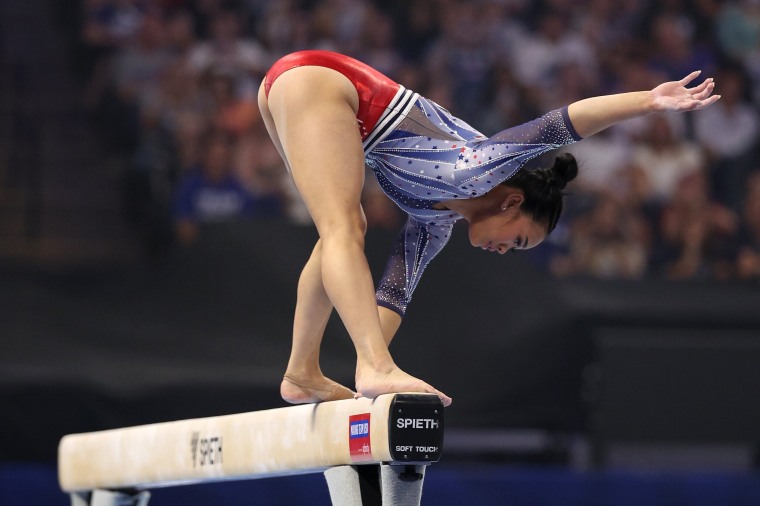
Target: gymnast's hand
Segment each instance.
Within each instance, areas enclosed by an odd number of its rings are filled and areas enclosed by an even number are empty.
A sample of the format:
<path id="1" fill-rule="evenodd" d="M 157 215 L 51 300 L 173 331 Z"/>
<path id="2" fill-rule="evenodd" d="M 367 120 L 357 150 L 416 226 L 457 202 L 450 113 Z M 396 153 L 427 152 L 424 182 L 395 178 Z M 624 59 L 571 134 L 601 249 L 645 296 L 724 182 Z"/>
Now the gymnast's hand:
<path id="1" fill-rule="evenodd" d="M 700 75 L 701 71 L 695 71 L 678 81 L 668 82 L 661 84 L 650 91 L 653 107 L 655 111 L 667 112 L 680 112 L 698 110 L 706 107 L 714 103 L 720 99 L 720 95 L 711 95 L 714 89 L 715 84 L 712 78 L 708 78 L 699 85 L 692 88 L 686 88 L 686 86 Z"/>

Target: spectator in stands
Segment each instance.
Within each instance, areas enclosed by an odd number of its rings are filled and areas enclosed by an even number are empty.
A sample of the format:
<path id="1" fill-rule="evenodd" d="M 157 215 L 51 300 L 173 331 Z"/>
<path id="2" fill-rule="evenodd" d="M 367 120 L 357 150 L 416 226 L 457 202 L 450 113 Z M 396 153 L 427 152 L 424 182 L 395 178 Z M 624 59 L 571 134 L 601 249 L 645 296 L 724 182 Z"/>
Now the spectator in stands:
<path id="1" fill-rule="evenodd" d="M 200 92 L 198 84 L 181 60 L 177 60 L 165 68 L 159 87 L 145 97 L 141 106 L 142 110 L 147 110 L 158 115 L 160 125 L 173 137 L 179 160 L 178 166 L 183 169 L 189 168 L 198 162 L 197 155 L 198 139 L 208 123 L 209 108 Z"/>
<path id="2" fill-rule="evenodd" d="M 81 36 L 85 49 L 78 54 L 76 65 L 81 66 L 86 74 L 87 81 L 85 98 L 89 107 L 93 108 L 99 104 L 109 82 L 111 57 L 132 42 L 139 30 L 145 11 L 145 3 L 139 0 L 83 0 L 83 17 L 81 29 Z"/>
<path id="3" fill-rule="evenodd" d="M 760 171 L 756 171 L 747 179 L 746 190 L 743 204 L 738 253 L 736 264 L 737 276 L 742 279 L 760 279 Z"/>
<path id="4" fill-rule="evenodd" d="M 635 36 L 638 26 L 641 25 L 644 14 L 645 4 L 636 0 L 592 0 L 582 9 L 577 9 L 578 21 L 577 25 L 584 38 L 592 44 L 597 52 L 597 57 L 605 57 L 604 53 L 608 51 L 620 51 L 621 47 L 629 43 Z"/>
<path id="5" fill-rule="evenodd" d="M 687 16 L 674 15 L 672 12 L 656 16 L 650 27 L 652 43 L 656 50 L 652 51 L 649 60 L 649 65 L 651 69 L 659 73 L 666 79 L 673 79 L 692 69 L 700 69 L 708 75 L 715 73 L 716 64 L 714 52 L 711 48 L 694 37 L 695 26 L 693 20 Z"/>
<path id="6" fill-rule="evenodd" d="M 637 197 L 643 202 L 660 205 L 672 198 L 681 179 L 687 175 L 692 174 L 704 169 L 706 165 L 704 155 L 698 146 L 676 135 L 669 118 L 664 116 L 652 116 L 647 119 L 647 128 L 640 143 L 635 146 L 632 158 L 633 168 L 638 174 L 633 178 L 638 178 L 642 182 L 637 189 L 640 193 Z"/>
<path id="7" fill-rule="evenodd" d="M 462 29 L 462 27 L 475 27 L 479 21 L 479 12 L 477 6 L 467 2 L 455 2 L 456 8 L 445 9 L 441 12 L 442 20 L 442 30 L 441 35 L 430 48 L 424 63 L 433 85 L 443 81 L 447 81 L 456 100 L 451 107 L 458 114 L 465 116 L 477 115 L 483 108 L 489 88 L 488 78 L 496 60 L 493 49 L 489 47 L 488 33 L 477 29 Z M 449 105 L 453 102 L 439 102 Z"/>
<path id="8" fill-rule="evenodd" d="M 177 0 L 184 1 L 187 6 L 191 7 L 191 12 L 194 19 L 193 25 L 196 35 L 199 39 L 208 39 L 212 37 L 213 30 L 212 26 L 214 22 L 214 16 L 226 7 L 233 7 L 235 3 L 228 0 Z"/>
<path id="9" fill-rule="evenodd" d="M 117 92 L 122 101 L 129 104 L 136 104 L 159 86 L 160 78 L 165 68 L 169 66 L 173 59 L 165 43 L 164 23 L 160 16 L 156 15 L 142 17 L 140 28 L 134 43 L 127 45 L 115 60 L 114 82 Z"/>
<path id="10" fill-rule="evenodd" d="M 574 194 L 583 193 L 591 196 L 604 195 L 609 195 L 620 201 L 630 201 L 634 206 L 638 206 L 639 199 L 630 199 L 632 191 L 628 177 L 632 171 L 630 164 L 632 148 L 632 144 L 624 137 L 614 135 L 614 127 L 580 143 L 566 147 L 563 151 L 571 153 L 581 162 L 581 169 L 574 185 Z"/>
<path id="11" fill-rule="evenodd" d="M 83 38 L 91 45 L 110 49 L 122 47 L 131 40 L 139 30 L 142 18 L 147 6 L 147 2 L 140 0 L 84 0 L 84 11 Z"/>
<path id="12" fill-rule="evenodd" d="M 318 31 L 321 35 L 320 40 L 316 39 L 317 47 L 324 48 L 332 47 L 341 52 L 349 54 L 355 54 L 361 50 L 363 34 L 367 21 L 371 21 L 372 3 L 368 0 L 323 0 L 317 4 L 314 10 L 314 19 L 319 26 Z"/>
<path id="13" fill-rule="evenodd" d="M 361 48 L 357 53 L 360 59 L 385 74 L 395 78 L 402 64 L 401 58 L 393 45 L 395 34 L 394 26 L 392 18 L 377 8 L 373 8 L 365 18 L 364 22 L 366 27 L 363 33 Z"/>
<path id="14" fill-rule="evenodd" d="M 705 171 L 700 170 L 685 175 L 677 181 L 673 197 L 662 210 L 659 226 L 659 237 L 660 241 L 655 258 L 655 270 L 672 279 L 687 279 L 699 277 L 716 277 L 720 279 L 726 279 L 732 275 L 731 258 L 731 248 L 738 224 L 736 215 L 726 207 L 710 199 L 709 192 L 708 179 Z"/>
<path id="15" fill-rule="evenodd" d="M 166 23 L 167 48 L 175 57 L 183 61 L 188 56 L 190 51 L 197 43 L 194 28 L 194 21 L 191 13 L 186 10 L 182 9 L 172 12 L 168 17 Z"/>
<path id="16" fill-rule="evenodd" d="M 398 53 L 407 61 L 416 63 L 421 62 L 429 49 L 436 39 L 440 28 L 438 22 L 439 7 L 436 0 L 418 0 L 411 2 L 401 1 L 394 2 L 395 18 L 397 31 L 396 46 Z"/>
<path id="17" fill-rule="evenodd" d="M 715 24 L 716 37 L 720 50 L 735 61 L 744 61 L 757 53 L 758 43 L 760 43 L 760 6 L 755 0 L 742 0 L 733 2 L 723 2 L 716 17 Z"/>
<path id="18" fill-rule="evenodd" d="M 116 96 L 110 114 L 121 118 L 109 117 L 106 126 L 113 130 L 116 143 L 123 148 L 134 149 L 139 137 L 140 105 L 156 94 L 164 71 L 171 63 L 173 58 L 167 49 L 165 43 L 163 19 L 158 15 L 154 14 L 142 18 L 139 31 L 135 40 L 121 51 L 114 60 L 113 83 Z"/>
<path id="19" fill-rule="evenodd" d="M 140 134 L 130 170 L 125 173 L 124 181 L 125 201 L 129 215 L 135 224 L 150 225 L 150 220 L 159 219 L 159 214 L 168 207 L 178 173 L 179 165 L 174 138 L 161 122 L 158 111 L 147 108 L 141 111 L 141 125 Z"/>
<path id="20" fill-rule="evenodd" d="M 218 131 L 213 131 L 204 142 L 205 154 L 203 161 L 197 170 L 187 175 L 180 184 L 175 196 L 174 211 L 175 231 L 180 242 L 187 244 L 197 239 L 199 232 L 199 224 L 232 220 L 256 213 L 263 214 L 279 214 L 279 203 L 266 200 L 256 201 L 233 175 L 231 169 L 232 139 L 228 134 Z"/>
<path id="21" fill-rule="evenodd" d="M 544 91 L 542 99 L 541 110 L 549 110 L 560 107 L 564 104 L 571 103 L 593 94 L 598 87 L 595 78 L 595 74 L 587 72 L 578 62 L 571 62 L 569 63 L 560 63 L 554 68 L 555 81 L 562 84 L 560 86 L 552 87 Z"/>
<path id="22" fill-rule="evenodd" d="M 213 127 L 228 133 L 236 139 L 239 139 L 247 134 L 259 120 L 259 114 L 258 109 L 253 99 L 238 89 L 238 82 L 233 74 L 223 68 L 210 68 L 204 79 L 207 83 L 207 89 L 211 105 L 210 112 L 210 120 Z"/>
<path id="23" fill-rule="evenodd" d="M 599 194 L 598 202 L 593 208 L 575 220 L 571 227 L 568 255 L 557 255 L 550 263 L 551 270 L 558 275 L 589 275 L 602 278 L 611 278 L 634 279 L 640 278 L 646 273 L 648 256 L 651 239 L 651 231 L 643 217 L 635 208 L 625 208 L 622 203 L 609 195 Z"/>
<path id="24" fill-rule="evenodd" d="M 271 61 L 270 57 L 262 45 L 254 39 L 241 37 L 241 17 L 233 10 L 220 10 L 214 14 L 211 23 L 211 38 L 200 42 L 192 48 L 188 57 L 189 68 L 199 77 L 212 70 L 225 72 L 233 76 L 238 82 L 239 89 L 248 92 L 251 96 L 255 96 L 255 88 L 260 79 L 266 71 Z"/>
<path id="25" fill-rule="evenodd" d="M 295 206 L 304 204 L 297 202 L 290 202 L 285 185 L 292 181 L 277 150 L 269 139 L 263 124 L 259 123 L 242 142 L 238 141 L 235 150 L 233 163 L 234 167 L 234 174 L 249 193 L 259 200 L 267 199 L 273 202 L 279 202 L 277 209 L 282 209 L 283 213 L 287 213 Z"/>
<path id="26" fill-rule="evenodd" d="M 491 105 L 482 115 L 482 132 L 497 132 L 506 128 L 510 125 L 520 124 L 540 114 L 541 108 L 541 95 L 532 88 L 524 86 L 517 81 L 513 72 L 508 66 L 499 65 L 490 72 L 487 91 L 486 102 Z M 425 96 L 430 96 L 428 92 Z M 452 101 L 455 97 L 450 97 Z"/>
<path id="27" fill-rule="evenodd" d="M 572 29 L 568 21 L 558 12 L 549 11 L 539 17 L 537 31 L 527 34 L 516 45 L 513 52 L 514 59 L 512 66 L 520 82 L 526 85 L 547 89 L 556 86 L 561 85 L 557 78 L 556 72 L 560 65 L 576 64 L 585 74 L 594 75 L 597 71 L 597 60 L 592 45 L 580 34 Z"/>
<path id="28" fill-rule="evenodd" d="M 755 166 L 760 128 L 760 116 L 757 109 L 747 100 L 743 74 L 737 69 L 724 68 L 718 76 L 722 98 L 717 107 L 698 112 L 694 117 L 696 138 L 705 149 L 711 162 L 712 174 L 712 184 L 717 200 L 738 210 L 743 193 L 744 182 L 749 173 Z"/>
<path id="29" fill-rule="evenodd" d="M 260 37 L 273 55 L 281 55 L 297 50 L 308 49 L 311 45 L 311 19 L 307 13 L 298 8 L 296 0 L 279 0 L 275 2 L 267 2 L 259 14 L 261 18 L 258 31 Z"/>

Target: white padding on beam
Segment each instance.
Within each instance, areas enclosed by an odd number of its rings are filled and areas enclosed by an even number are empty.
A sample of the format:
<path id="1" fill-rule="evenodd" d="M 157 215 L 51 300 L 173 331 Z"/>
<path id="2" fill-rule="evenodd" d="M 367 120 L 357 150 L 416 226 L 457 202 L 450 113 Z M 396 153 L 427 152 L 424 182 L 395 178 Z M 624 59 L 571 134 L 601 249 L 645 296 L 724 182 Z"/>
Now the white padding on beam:
<path id="1" fill-rule="evenodd" d="M 388 430 L 389 410 L 396 394 L 381 395 L 373 400 L 364 398 L 288 407 L 247 413 L 156 424 L 84 434 L 66 435 L 59 444 L 59 483 L 64 492 L 73 492 L 96 489 L 145 488 L 200 482 L 264 477 L 322 471 L 329 467 L 362 463 L 378 463 L 391 460 Z M 352 457 L 349 447 L 350 417 L 369 420 L 369 436 L 362 448 L 368 454 Z"/>

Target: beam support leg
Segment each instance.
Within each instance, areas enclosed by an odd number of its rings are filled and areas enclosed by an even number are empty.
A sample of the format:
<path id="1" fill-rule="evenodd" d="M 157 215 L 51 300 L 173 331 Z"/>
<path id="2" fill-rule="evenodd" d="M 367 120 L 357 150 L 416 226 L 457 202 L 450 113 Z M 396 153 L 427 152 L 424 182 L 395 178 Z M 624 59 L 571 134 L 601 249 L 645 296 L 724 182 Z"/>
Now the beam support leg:
<path id="1" fill-rule="evenodd" d="M 339 466 L 331 468 L 324 472 L 333 506 L 420 506 L 425 470 L 425 465 L 384 465 Z"/>
<path id="2" fill-rule="evenodd" d="M 382 504 L 386 506 L 420 506 L 422 491 L 426 465 L 380 465 L 380 477 L 382 493 Z"/>
<path id="3" fill-rule="evenodd" d="M 131 492 L 121 491 L 95 490 L 91 492 L 75 493 L 70 494 L 72 506 L 147 506 L 150 498 L 150 492 L 146 491 L 135 491 Z"/>

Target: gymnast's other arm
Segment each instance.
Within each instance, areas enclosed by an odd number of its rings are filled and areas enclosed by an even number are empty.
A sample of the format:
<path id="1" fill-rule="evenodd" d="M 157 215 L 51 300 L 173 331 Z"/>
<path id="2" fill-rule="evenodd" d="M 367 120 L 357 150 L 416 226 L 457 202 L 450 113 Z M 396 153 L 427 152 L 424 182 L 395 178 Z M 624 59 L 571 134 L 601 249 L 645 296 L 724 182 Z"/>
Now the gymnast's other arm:
<path id="1" fill-rule="evenodd" d="M 715 103 L 721 95 L 711 95 L 714 88 L 714 81 L 710 77 L 694 88 L 686 88 L 701 72 L 696 70 L 681 80 L 663 83 L 651 90 L 593 97 L 572 103 L 568 108 L 568 114 L 571 122 L 579 136 L 585 138 L 601 131 L 621 121 L 658 112 L 681 112 L 701 109 Z"/>
<path id="2" fill-rule="evenodd" d="M 424 223 L 410 216 L 399 232 L 390 251 L 385 268 L 376 290 L 376 298 L 382 334 L 386 347 L 390 344 L 400 326 L 415 289 L 428 264 L 442 251 L 452 234 L 453 222 Z"/>

